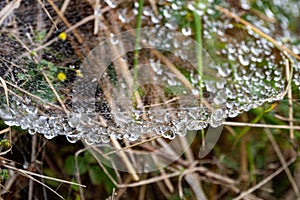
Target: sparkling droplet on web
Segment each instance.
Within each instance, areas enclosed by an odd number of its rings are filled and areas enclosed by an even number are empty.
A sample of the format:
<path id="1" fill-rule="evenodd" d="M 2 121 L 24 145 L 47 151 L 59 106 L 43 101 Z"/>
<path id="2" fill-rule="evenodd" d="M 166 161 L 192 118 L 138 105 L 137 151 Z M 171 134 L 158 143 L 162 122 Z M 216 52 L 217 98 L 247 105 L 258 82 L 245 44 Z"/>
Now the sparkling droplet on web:
<path id="1" fill-rule="evenodd" d="M 150 7 L 144 7 L 143 10 L 143 15 L 148 16 L 152 16 L 153 14 L 153 13 Z"/>
<path id="2" fill-rule="evenodd" d="M 122 9 L 118 10 L 118 16 L 119 20 L 123 23 L 127 23 L 131 20 L 126 16 L 127 10 L 125 7 L 124 9 Z"/>
<path id="3" fill-rule="evenodd" d="M 81 135 L 75 134 L 70 134 L 66 135 L 67 140 L 71 143 L 75 143 L 80 140 Z"/>
<path id="4" fill-rule="evenodd" d="M 248 66 L 250 63 L 250 61 L 246 59 L 244 59 L 246 58 L 241 55 L 239 55 L 238 58 L 239 58 L 239 62 L 244 66 Z"/>
<path id="5" fill-rule="evenodd" d="M 36 130 L 34 129 L 29 129 L 28 132 L 31 136 L 32 135 L 36 134 Z"/>
<path id="6" fill-rule="evenodd" d="M 222 109 L 216 109 L 218 110 L 214 110 L 211 115 L 211 123 L 210 123 L 212 127 L 217 127 L 221 125 L 222 125 L 222 121 L 224 116 L 224 113 Z"/>
<path id="7" fill-rule="evenodd" d="M 158 24 L 160 22 L 160 18 L 155 16 L 153 13 L 151 16 L 151 20 L 154 24 Z"/>
<path id="8" fill-rule="evenodd" d="M 100 138 L 101 136 L 101 140 L 103 143 L 107 143 L 110 142 L 110 136 L 106 135 L 101 135 Z"/>
<path id="9" fill-rule="evenodd" d="M 114 0 L 104 0 L 107 4 L 108 6 L 112 8 L 116 8 L 117 6 L 116 1 Z"/>
<path id="10" fill-rule="evenodd" d="M 191 27 L 190 26 L 186 26 L 182 28 L 182 34 L 185 36 L 190 36 L 192 33 Z"/>
<path id="11" fill-rule="evenodd" d="M 164 138 L 171 139 L 171 140 L 175 138 L 176 135 L 174 131 L 170 128 L 169 129 L 162 133 L 162 135 Z"/>
<path id="12" fill-rule="evenodd" d="M 1 109 L 0 107 L 0 117 L 4 120 L 5 124 L 7 124 L 9 126 L 14 126 L 14 118 L 11 114 L 6 111 L 6 109 Z"/>
<path id="13" fill-rule="evenodd" d="M 119 41 L 117 37 L 112 33 L 110 33 L 110 40 L 113 45 L 115 45 L 119 43 Z"/>
<path id="14" fill-rule="evenodd" d="M 229 64 L 227 63 L 225 63 L 225 64 L 220 67 L 220 66 L 217 67 L 218 71 L 219 74 L 223 77 L 227 77 L 231 74 L 232 70 L 229 68 Z"/>
<path id="15" fill-rule="evenodd" d="M 102 5 L 98 5 L 95 7 L 94 14 L 97 18 L 98 17 L 102 15 L 101 6 Z"/>
<path id="16" fill-rule="evenodd" d="M 214 81 L 205 81 L 205 85 L 208 92 L 215 93 L 216 92 L 216 88 L 215 83 Z"/>
<path id="17" fill-rule="evenodd" d="M 226 80 L 222 78 L 223 79 L 221 79 L 217 81 L 216 80 L 216 85 L 217 89 L 224 89 L 226 82 Z"/>
<path id="18" fill-rule="evenodd" d="M 187 6 L 188 9 L 192 11 L 196 11 L 194 10 L 196 9 L 193 3 L 189 2 Z"/>
<path id="19" fill-rule="evenodd" d="M 224 104 L 224 102 L 225 104 L 227 100 L 227 96 L 225 91 L 218 91 L 214 99 L 213 99 L 215 104 L 220 105 Z"/>
<path id="20" fill-rule="evenodd" d="M 44 135 L 45 138 L 50 140 L 51 139 L 52 139 L 57 136 L 53 131 L 54 130 L 51 130 L 47 131 Z"/>
<path id="21" fill-rule="evenodd" d="M 163 10 L 163 14 L 166 19 L 168 19 L 172 17 L 172 15 L 169 8 L 167 7 Z"/>
<path id="22" fill-rule="evenodd" d="M 165 23 L 165 26 L 171 30 L 176 30 L 178 27 L 177 23 L 174 21 L 170 21 L 172 20 L 168 21 L 169 22 Z"/>

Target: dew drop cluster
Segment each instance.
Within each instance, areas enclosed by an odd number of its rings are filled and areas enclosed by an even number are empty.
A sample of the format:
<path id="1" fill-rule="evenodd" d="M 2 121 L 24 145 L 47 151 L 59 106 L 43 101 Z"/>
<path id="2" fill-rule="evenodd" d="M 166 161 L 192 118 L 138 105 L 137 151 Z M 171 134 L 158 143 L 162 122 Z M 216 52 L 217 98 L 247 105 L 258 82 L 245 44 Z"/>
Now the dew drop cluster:
<path id="1" fill-rule="evenodd" d="M 23 98 L 16 97 L 9 92 L 10 105 L 7 105 L 4 89 L 0 87 L 0 116 L 8 126 L 18 126 L 32 134 L 39 133 L 44 135 L 48 140 L 63 134 L 71 143 L 83 139 L 89 144 L 109 142 L 111 138 L 124 139 L 135 141 L 151 135 L 160 135 L 168 139 L 173 139 L 177 136 L 185 136 L 189 130 L 203 130 L 209 126 L 216 127 L 220 126 L 225 119 L 232 118 L 259 106 L 266 102 L 272 102 L 281 100 L 287 84 L 287 80 L 285 76 L 286 62 L 286 56 L 271 43 L 254 32 L 251 28 L 243 26 L 234 20 L 221 16 L 216 18 L 216 11 L 209 1 L 205 4 L 194 1 L 189 2 L 170 0 L 166 3 L 160 0 L 156 6 L 144 5 L 142 21 L 149 21 L 148 25 L 152 27 L 141 31 L 141 47 L 158 50 L 161 56 L 152 56 L 156 52 L 146 51 L 139 54 L 148 56 L 146 60 L 140 59 L 137 74 L 137 80 L 130 79 L 135 73 L 131 55 L 124 51 L 124 46 L 132 51 L 134 50 L 135 38 L 131 32 L 119 35 L 111 33 L 109 38 L 91 52 L 81 70 L 83 77 L 76 80 L 73 87 L 72 104 L 68 108 L 70 112 L 66 113 L 38 101 L 25 94 Z M 190 21 L 180 22 L 193 12 L 199 15 L 203 22 L 202 67 L 202 76 L 199 75 L 197 57 L 197 45 L 193 39 L 194 31 Z M 124 24 L 131 24 L 135 19 L 139 5 L 135 1 L 132 11 L 119 5 L 113 0 L 105 0 L 106 4 L 117 12 L 118 19 Z M 295 65 L 294 83 L 300 88 L 300 65 Z M 255 25 L 261 27 L 267 33 L 271 33 L 275 27 L 271 25 L 266 27 L 262 21 L 256 20 Z M 96 83 L 109 80 L 111 84 L 99 89 L 102 85 Z M 126 71 L 127 75 L 119 73 L 127 65 L 131 66 Z M 175 61 L 173 67 L 166 63 L 166 59 Z M 114 54 L 115 49 L 120 50 L 121 56 Z M 101 15 L 101 11 L 95 11 L 95 15 Z M 249 9 L 247 4 L 243 4 L 245 10 Z M 96 72 L 103 71 L 100 78 Z M 58 105 L 57 100 L 49 103 Z M 9 90 L 18 90 L 9 86 Z M 109 96 L 104 91 L 110 91 Z"/>

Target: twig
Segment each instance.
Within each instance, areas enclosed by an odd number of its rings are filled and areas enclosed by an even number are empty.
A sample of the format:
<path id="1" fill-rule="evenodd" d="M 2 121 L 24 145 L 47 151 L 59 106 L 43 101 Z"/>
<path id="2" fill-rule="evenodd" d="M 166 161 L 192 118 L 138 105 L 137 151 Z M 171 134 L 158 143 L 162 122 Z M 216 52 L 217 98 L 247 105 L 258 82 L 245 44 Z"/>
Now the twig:
<path id="1" fill-rule="evenodd" d="M 13 87 L 18 90 L 25 94 L 26 94 L 31 97 L 44 103 L 45 104 L 58 109 L 61 110 L 63 109 L 61 107 L 54 104 L 50 103 L 39 97 L 23 89 L 18 86 L 7 81 L 5 81 L 7 85 L 11 85 L 9 86 Z M 11 90 L 8 89 L 8 92 L 14 95 L 15 96 L 16 96 L 20 99 L 21 99 L 23 98 Z M 4 85 L 0 84 L 1 87 L 4 87 L 2 86 Z"/>
<path id="2" fill-rule="evenodd" d="M 27 175 L 29 174 L 19 173 L 28 178 L 29 178 L 29 179 L 34 181 L 40 184 L 48 189 L 58 196 L 59 198 L 64 199 L 63 197 L 50 187 L 44 183 L 31 176 Z"/>
<path id="3" fill-rule="evenodd" d="M 100 16 L 95 15 L 94 29 L 94 33 L 95 35 L 98 34 L 99 29 L 99 25 L 100 21 L 101 21 Z M 100 13 L 97 14 L 100 15 L 101 15 L 101 11 L 101 7 L 100 0 L 96 0 L 94 11 L 96 14 L 96 12 L 100 12 Z"/>
<path id="4" fill-rule="evenodd" d="M 0 12 L 0 26 L 8 16 L 17 8 L 18 8 L 21 2 L 21 0 L 13 0 L 13 1 L 7 4 Z"/>
<path id="5" fill-rule="evenodd" d="M 72 26 L 65 16 L 63 14 L 55 4 L 53 1 L 54 0 L 47 0 L 48 2 L 52 7 L 58 15 L 66 25 L 69 29 Z M 78 32 L 75 29 L 72 31 L 74 35 L 80 44 L 84 43 L 83 42 L 83 39 Z"/>
<path id="6" fill-rule="evenodd" d="M 288 122 L 291 120 L 289 118 L 285 117 L 282 116 L 278 114 L 274 114 L 274 117 L 282 121 L 286 121 Z M 295 119 L 293 119 L 293 122 L 299 122 L 299 120 Z"/>
<path id="7" fill-rule="evenodd" d="M 288 84 L 288 98 L 289 114 L 289 124 L 291 127 L 294 126 L 293 117 L 293 108 L 292 91 L 292 85 L 290 84 Z M 286 77 L 292 79 L 292 73 L 290 72 L 289 61 L 288 59 L 285 59 L 286 63 Z M 294 130 L 292 129 L 290 129 L 290 138 L 293 139 L 294 139 Z"/>
<path id="8" fill-rule="evenodd" d="M 1 86 L 3 87 L 6 100 L 7 107 L 7 111 L 9 111 L 10 104 L 9 99 L 8 92 L 8 88 L 5 81 L 1 76 L 0 78 Z"/>
<path id="9" fill-rule="evenodd" d="M 119 155 L 125 164 L 128 170 L 128 171 L 131 175 L 134 180 L 137 181 L 140 179 L 130 161 L 127 157 L 125 153 L 123 152 L 125 151 L 121 151 L 120 150 Z M 111 137 L 111 141 L 113 145 L 116 149 L 122 149 L 119 143 L 115 138 Z"/>
<path id="10" fill-rule="evenodd" d="M 9 131 L 10 130 L 9 126 L 8 128 L 6 128 L 0 131 L 0 135 L 5 133 Z"/>
<path id="11" fill-rule="evenodd" d="M 46 179 L 59 182 L 68 184 L 73 185 L 75 185 L 81 187 L 86 187 L 85 185 L 79 184 L 74 182 L 68 181 L 61 179 L 51 177 L 39 174 L 34 173 L 26 170 L 20 169 L 17 168 L 6 164 L 2 164 L 2 166 L 7 167 L 5 168 L 11 169 L 18 172 L 25 174 L 28 174 L 33 176 L 37 176 L 37 177 Z"/>
<path id="12" fill-rule="evenodd" d="M 179 197 L 180 199 L 184 199 L 183 192 L 182 182 L 184 175 L 180 175 L 178 179 L 178 191 Z"/>
<path id="13" fill-rule="evenodd" d="M 94 146 L 88 146 L 90 147 L 86 149 L 90 150 L 88 151 L 91 152 L 93 156 L 96 160 L 97 162 L 103 170 L 104 172 L 109 178 L 113 183 L 114 185 L 118 186 L 118 182 L 113 178 L 111 174 L 106 168 L 103 164 L 101 160 L 97 157 L 99 156 L 96 156 L 94 152 L 96 152 L 100 154 L 102 154 L 102 152 Z M 85 146 L 87 146 L 86 143 Z"/>
<path id="14" fill-rule="evenodd" d="M 12 136 L 12 131 L 11 127 L 8 127 L 9 137 L 10 145 L 12 142 L 12 137 L 11 134 Z M 11 147 L 7 150 L 3 152 L 0 152 L 0 156 L 4 155 L 11 151 L 12 149 L 12 145 L 9 146 Z"/>
<path id="15" fill-rule="evenodd" d="M 235 181 L 231 179 L 220 175 L 210 171 L 207 168 L 203 167 L 196 167 L 192 166 L 192 168 L 189 168 L 183 171 L 176 171 L 172 173 L 164 175 L 162 175 L 158 177 L 148 178 L 150 179 L 140 181 L 135 183 L 127 184 L 118 184 L 118 187 L 122 188 L 127 187 L 137 187 L 145 184 L 149 184 L 164 180 L 164 179 L 168 178 L 172 178 L 177 176 L 184 175 L 195 172 L 199 172 L 207 176 L 208 177 L 218 180 L 225 183 L 226 186 L 231 187 L 235 192 L 239 191 L 239 189 L 234 186 L 236 183 Z"/>
<path id="16" fill-rule="evenodd" d="M 35 158 L 36 152 L 36 151 L 37 135 L 34 135 L 32 139 L 31 155 L 31 164 L 33 163 Z M 33 197 L 33 180 L 31 179 L 30 178 L 29 183 L 28 199 L 29 200 L 31 200 Z"/>
<path id="17" fill-rule="evenodd" d="M 263 124 L 253 124 L 249 123 L 235 122 L 222 122 L 223 125 L 234 126 L 241 127 L 246 126 L 260 128 L 272 128 L 283 129 L 287 129 L 300 130 L 300 126 L 295 126 L 283 125 L 279 125 Z"/>
<path id="18" fill-rule="evenodd" d="M 37 0 L 39 4 L 40 4 L 42 8 L 45 12 L 46 14 L 52 22 L 57 30 L 58 30 L 57 25 L 56 27 L 56 22 L 55 22 L 50 14 L 46 8 L 43 2 L 40 1 L 42 0 Z"/>
<path id="19" fill-rule="evenodd" d="M 123 148 L 108 152 L 109 153 L 105 153 L 106 156 L 112 154 L 119 153 L 117 152 L 128 150 L 126 149 L 131 149 L 132 147 L 139 146 L 139 145 L 147 143 L 153 140 L 155 140 L 163 136 L 159 135 L 154 137 L 153 137 L 149 139 L 141 141 L 142 142 L 138 142 L 134 144 L 124 147 Z"/>
<path id="20" fill-rule="evenodd" d="M 43 75 L 49 86 L 53 92 L 57 99 L 61 105 L 64 111 L 67 115 L 68 116 L 70 112 L 68 111 L 64 103 L 60 97 L 56 90 L 49 79 L 45 73 L 46 72 L 42 72 Z"/>
<path id="21" fill-rule="evenodd" d="M 52 32 L 53 34 L 54 29 L 57 29 L 56 25 L 60 20 L 59 16 L 58 19 L 57 17 L 53 25 L 50 29 L 47 34 L 43 39 L 43 41 L 47 41 L 50 36 L 51 38 Z M 60 10 L 60 11 L 63 15 L 66 10 L 70 2 L 70 0 L 65 0 Z"/>
<path id="22" fill-rule="evenodd" d="M 78 164 L 78 158 L 79 154 L 80 154 L 86 151 L 86 148 L 85 148 L 78 150 L 75 154 L 75 175 L 77 182 L 81 184 L 81 180 L 80 175 Z M 81 200 L 85 200 L 83 190 L 82 188 L 79 188 L 80 198 Z"/>
<path id="23" fill-rule="evenodd" d="M 171 179 L 165 179 L 163 180 L 166 186 L 171 193 L 175 192 L 174 191 L 174 188 L 170 180 Z M 159 166 L 159 162 L 155 153 L 153 154 L 151 154 L 151 156 L 157 167 L 158 166 Z M 160 172 L 163 176 L 166 175 L 166 172 L 164 168 L 159 167 L 159 169 Z"/>

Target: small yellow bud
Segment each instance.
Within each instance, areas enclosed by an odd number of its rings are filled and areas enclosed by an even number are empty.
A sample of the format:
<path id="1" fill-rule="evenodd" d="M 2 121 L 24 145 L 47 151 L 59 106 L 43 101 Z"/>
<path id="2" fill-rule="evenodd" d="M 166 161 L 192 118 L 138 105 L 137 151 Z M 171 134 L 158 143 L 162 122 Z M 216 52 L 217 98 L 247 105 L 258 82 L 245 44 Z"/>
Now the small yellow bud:
<path id="1" fill-rule="evenodd" d="M 65 73 L 64 72 L 60 72 L 57 76 L 58 80 L 63 81 L 67 80 L 65 79 L 67 78 Z"/>
<path id="2" fill-rule="evenodd" d="M 65 41 L 67 38 L 67 34 L 65 32 L 61 32 L 58 37 L 60 40 Z"/>
<path id="3" fill-rule="evenodd" d="M 75 70 L 76 75 L 81 78 L 83 77 L 83 75 L 80 70 Z"/>
<path id="4" fill-rule="evenodd" d="M 276 102 L 272 104 L 271 105 L 263 111 L 266 113 L 272 111 L 278 104 L 278 102 Z"/>

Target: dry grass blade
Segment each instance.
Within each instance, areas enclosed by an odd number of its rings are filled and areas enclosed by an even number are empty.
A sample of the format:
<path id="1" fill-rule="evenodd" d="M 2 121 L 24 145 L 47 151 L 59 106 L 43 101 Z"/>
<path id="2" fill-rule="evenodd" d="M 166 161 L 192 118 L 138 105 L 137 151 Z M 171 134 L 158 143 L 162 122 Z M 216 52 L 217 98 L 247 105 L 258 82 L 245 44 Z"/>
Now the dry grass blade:
<path id="1" fill-rule="evenodd" d="M 18 86 L 7 81 L 5 81 L 7 85 L 9 85 L 14 88 L 31 97 L 34 99 L 35 99 L 42 102 L 46 105 L 50 107 L 55 108 L 61 110 L 63 109 L 61 107 L 54 104 L 50 103 L 39 97 L 23 89 Z M 11 90 L 8 89 L 8 92 L 13 95 L 19 98 L 20 99 L 21 99 L 23 98 Z M 2 86 L 4 85 L 0 84 L 1 87 L 4 87 Z"/>
<path id="2" fill-rule="evenodd" d="M 279 125 L 263 124 L 255 124 L 239 122 L 222 122 L 223 125 L 233 126 L 242 127 L 246 126 L 260 128 L 270 128 L 283 129 L 287 129 L 300 130 L 300 126 L 295 126 L 283 125 Z"/>
<path id="3" fill-rule="evenodd" d="M 7 111 L 11 112 L 10 111 L 10 106 L 8 92 L 9 94 L 8 90 L 9 91 L 6 84 L 5 80 L 1 77 L 0 78 L 1 86 L 3 87 L 6 99 L 7 109 Z M 0 155 L 4 155 L 11 151 L 12 147 L 11 145 L 10 148 L 9 149 L 5 151 L 0 153 Z M 11 127 L 8 127 L 9 136 L 10 144 L 11 144 Z M 6 130 L 5 132 L 7 132 Z"/>
<path id="4" fill-rule="evenodd" d="M 56 29 L 57 29 L 56 25 L 60 20 L 60 18 L 57 18 L 54 22 L 53 26 L 52 26 L 43 40 L 44 41 L 45 41 L 50 38 L 55 28 Z M 61 8 L 60 12 L 61 12 L 63 15 L 66 10 L 70 2 L 70 0 L 65 0 Z"/>
<path id="5" fill-rule="evenodd" d="M 97 154 L 93 152 L 96 152 L 101 154 L 103 152 L 99 152 L 99 148 L 98 150 L 95 146 L 92 146 L 89 148 L 90 152 L 96 160 L 97 162 L 103 170 L 104 172 L 109 178 L 113 183 L 114 185 L 118 186 L 118 183 L 117 182 L 108 171 L 104 166 L 102 162 L 98 157 L 99 156 L 94 156 Z"/>
<path id="6" fill-rule="evenodd" d="M 9 137 L 9 141 L 11 145 L 12 139 L 11 134 L 12 136 L 12 131 L 11 127 L 8 127 Z M 7 150 L 3 152 L 0 152 L 0 156 L 4 155 L 11 151 L 12 149 L 12 145 L 9 146 L 11 147 Z"/>
<path id="7" fill-rule="evenodd" d="M 56 27 L 56 22 L 55 22 L 46 8 L 43 2 L 40 1 L 42 0 L 37 0 L 38 2 L 41 6 L 44 11 L 52 22 L 57 30 L 58 30 L 57 25 Z"/>
<path id="8" fill-rule="evenodd" d="M 75 175 L 77 182 L 81 184 L 81 180 L 78 166 L 78 158 L 79 154 L 80 154 L 86 151 L 86 148 L 78 150 L 75 154 Z M 80 199 L 83 200 L 85 199 L 84 196 L 83 190 L 80 186 L 79 191 L 80 195 Z"/>
<path id="9" fill-rule="evenodd" d="M 277 143 L 274 137 L 269 129 L 265 129 L 266 134 L 269 139 L 270 140 L 273 147 L 276 153 L 278 158 L 279 158 L 281 164 L 284 169 L 287 176 L 291 184 L 297 198 L 299 198 L 300 194 L 299 189 L 290 171 L 287 167 L 287 164 L 281 151 L 278 144 Z"/>
<path id="10" fill-rule="evenodd" d="M 292 128 L 294 126 L 293 117 L 293 102 L 292 95 L 293 97 L 292 92 L 292 85 L 289 81 L 288 88 L 288 97 L 289 113 L 289 124 Z M 291 80 L 292 78 L 292 71 L 291 73 L 289 65 L 289 61 L 288 59 L 284 60 L 286 61 L 286 75 L 288 78 L 289 76 Z M 290 129 L 290 138 L 293 139 L 294 139 L 294 129 Z"/>
<path id="11" fill-rule="evenodd" d="M 47 0 L 48 2 L 52 7 L 58 15 L 66 25 L 69 29 L 72 26 L 65 16 L 63 14 L 58 8 L 54 2 L 52 1 L 54 0 Z M 74 35 L 80 44 L 82 44 L 84 40 L 83 39 L 78 32 L 75 29 L 72 31 Z"/>
<path id="12" fill-rule="evenodd" d="M 138 146 L 142 144 L 144 144 L 157 139 L 163 137 L 159 135 L 160 136 L 157 136 L 144 140 L 140 142 L 138 142 L 134 144 L 124 147 L 123 148 L 108 152 L 109 153 L 105 153 L 106 156 L 109 155 L 117 153 L 121 151 L 129 150 L 130 149 L 134 147 Z"/>
<path id="13" fill-rule="evenodd" d="M 26 170 L 20 169 L 17 168 L 6 164 L 2 164 L 2 166 L 15 171 L 20 172 L 20 173 L 29 175 L 50 180 L 59 182 L 68 184 L 73 185 L 75 185 L 81 187 L 86 187 L 85 185 L 79 184 L 74 182 L 68 181 L 61 179 L 51 177 L 39 174 L 34 173 Z"/>
<path id="14" fill-rule="evenodd" d="M 9 126 L 8 128 L 6 128 L 0 131 L 0 135 L 4 134 L 5 133 L 10 131 L 10 130 Z"/>
<path id="15" fill-rule="evenodd" d="M 57 193 L 57 192 L 47 185 L 31 176 L 25 173 L 20 172 L 20 174 L 21 174 L 26 177 L 33 181 L 34 181 L 40 184 L 51 191 L 55 194 L 61 199 L 64 199 L 64 197 Z"/>
<path id="16" fill-rule="evenodd" d="M 45 73 L 44 72 L 42 73 L 49 86 L 53 92 L 60 104 L 66 114 L 69 115 L 70 112 L 66 107 L 64 103 L 60 97 L 58 93 L 54 87 L 53 86 L 51 82 Z"/>
<path id="17" fill-rule="evenodd" d="M 32 140 L 31 153 L 31 163 L 34 162 L 36 154 L 36 149 L 37 139 L 37 135 L 34 135 Z M 33 181 L 31 178 L 29 181 L 29 185 L 28 200 L 31 200 L 33 197 Z"/>
<path id="18" fill-rule="evenodd" d="M 300 56 L 296 54 L 291 50 L 285 46 L 280 44 L 273 38 L 266 34 L 250 23 L 238 16 L 234 13 L 233 13 L 226 9 L 220 6 L 216 5 L 215 8 L 229 17 L 234 19 L 238 21 L 247 27 L 252 29 L 253 31 L 269 41 L 275 45 L 278 49 L 278 50 L 285 51 L 292 56 L 298 60 L 300 60 Z"/>
<path id="19" fill-rule="evenodd" d="M 290 165 L 295 162 L 296 158 L 296 157 L 293 158 L 285 164 L 288 164 L 284 167 L 282 167 L 278 169 L 274 172 L 259 183 L 254 186 L 250 188 L 246 191 L 241 193 L 240 195 L 233 199 L 234 200 L 238 200 L 242 199 L 246 197 L 253 192 L 260 188 L 275 177 L 276 176 L 282 172 L 283 171 Z"/>
<path id="20" fill-rule="evenodd" d="M 14 10 L 18 8 L 20 6 L 21 0 L 14 0 L 12 1 L 5 6 L 0 12 L 0 25 L 5 21 L 8 16 L 12 14 Z"/>
<path id="21" fill-rule="evenodd" d="M 101 22 L 99 21 L 101 21 L 100 17 L 101 13 L 99 13 L 98 12 L 99 16 L 95 16 L 94 31 L 95 36 L 97 33 L 98 35 L 99 29 L 99 25 Z M 96 1 L 95 5 L 96 3 L 94 10 L 96 11 L 94 11 L 95 13 L 100 11 L 101 12 L 101 9 L 100 0 L 96 0 Z"/>
<path id="22" fill-rule="evenodd" d="M 130 173 L 132 177 L 135 181 L 139 181 L 140 178 L 139 177 L 137 174 L 137 173 L 134 168 L 130 161 L 124 152 L 125 151 L 120 151 L 119 154 L 119 155 L 125 164 L 127 168 L 129 173 Z M 121 150 L 122 149 L 119 143 L 115 138 L 111 138 L 111 141 L 113 145 L 116 149 Z"/>
<path id="23" fill-rule="evenodd" d="M 8 88 L 5 81 L 1 76 L 0 78 L 1 86 L 3 87 L 6 99 L 7 109 L 9 111 L 10 104 L 9 101 Z"/>
<path id="24" fill-rule="evenodd" d="M 136 187 L 147 184 L 151 184 L 157 182 L 162 181 L 165 179 L 174 178 L 172 177 L 182 176 L 196 172 L 200 172 L 202 174 L 215 180 L 218 180 L 228 187 L 230 187 L 233 191 L 238 192 L 239 190 L 235 185 L 236 183 L 237 182 L 227 177 L 225 177 L 210 171 L 204 167 L 197 167 L 193 166 L 183 171 L 176 171 L 172 173 L 167 174 L 156 177 L 151 178 L 134 183 L 126 184 L 118 184 L 117 186 L 120 188 L 132 187 Z"/>

